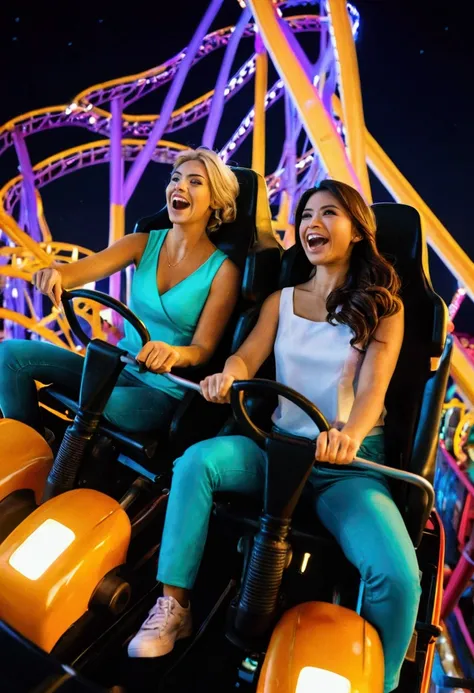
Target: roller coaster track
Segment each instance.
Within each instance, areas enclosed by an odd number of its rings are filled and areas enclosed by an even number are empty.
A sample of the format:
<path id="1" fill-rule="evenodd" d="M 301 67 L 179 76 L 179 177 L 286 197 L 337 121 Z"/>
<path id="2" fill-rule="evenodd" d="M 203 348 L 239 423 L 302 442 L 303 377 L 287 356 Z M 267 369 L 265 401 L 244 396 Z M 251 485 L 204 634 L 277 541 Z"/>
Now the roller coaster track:
<path id="1" fill-rule="evenodd" d="M 55 180 L 84 168 L 99 164 L 110 163 L 110 140 L 100 140 L 63 151 L 37 164 L 33 167 L 35 187 L 39 189 Z M 0 191 L 0 200 L 3 204 L 5 210 L 11 217 L 16 205 L 20 202 L 22 187 L 22 176 L 20 175 L 6 183 Z M 179 153 L 187 148 L 183 145 L 163 140 L 159 142 L 152 159 L 155 163 L 159 163 L 172 165 Z M 131 139 L 124 139 L 122 143 L 122 150 L 125 161 L 129 162 L 134 161 L 145 144 L 145 140 Z M 281 175 L 278 171 L 266 177 L 270 202 L 279 192 Z M 305 172 L 314 159 L 314 149 L 299 157 L 296 164 L 299 172 Z"/>
<path id="2" fill-rule="evenodd" d="M 39 189 L 46 185 L 63 176 L 84 168 L 98 164 L 110 162 L 110 140 L 100 140 L 63 151 L 41 162 L 33 167 L 35 187 Z M 12 216 L 16 204 L 20 201 L 23 178 L 19 175 L 7 183 L 0 191 L 0 202 L 8 214 Z M 172 164 L 179 153 L 187 148 L 177 143 L 164 141 L 159 142 L 152 159 L 155 163 Z M 123 139 L 122 144 L 122 149 L 125 161 L 134 161 L 145 144 L 145 141 L 136 139 Z"/>
<path id="3" fill-rule="evenodd" d="M 97 134 L 109 136 L 110 130 L 111 113 L 98 107 L 116 98 L 123 98 L 124 108 L 172 80 L 176 73 L 185 55 L 185 49 L 162 65 L 144 72 L 94 86 L 80 93 L 68 104 L 35 110 L 10 120 L 0 127 L 0 157 L 13 145 L 13 132 L 17 127 L 24 137 L 43 131 L 62 127 L 73 126 L 85 128 Z M 175 132 L 190 125 L 209 115 L 214 89 L 197 99 L 175 110 L 166 128 L 165 133 Z M 124 113 L 122 117 L 123 137 L 147 137 L 160 116 L 154 115 L 136 115 Z M 255 56 L 253 55 L 229 80 L 224 93 L 226 103 L 251 80 L 255 70 Z M 219 48 L 226 46 L 232 34 L 233 27 L 227 27 L 206 36 L 194 60 L 193 65 Z M 292 32 L 311 32 L 320 31 L 323 19 L 315 15 L 305 15 L 284 18 Z M 244 37 L 255 37 L 255 24 L 249 24 L 244 32 Z"/>

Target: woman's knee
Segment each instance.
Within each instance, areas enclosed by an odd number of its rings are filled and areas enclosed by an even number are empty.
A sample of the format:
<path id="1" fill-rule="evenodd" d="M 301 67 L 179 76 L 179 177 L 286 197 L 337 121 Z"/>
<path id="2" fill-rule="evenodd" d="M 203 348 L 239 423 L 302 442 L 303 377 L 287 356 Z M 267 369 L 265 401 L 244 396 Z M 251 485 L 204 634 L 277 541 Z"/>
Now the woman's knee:
<path id="1" fill-rule="evenodd" d="M 196 443 L 187 449 L 181 457 L 175 460 L 173 468 L 173 481 L 184 479 L 191 479 L 195 481 L 199 479 L 206 479 L 212 484 L 215 479 L 216 468 L 219 446 L 219 439 L 214 439 Z"/>
<path id="2" fill-rule="evenodd" d="M 244 436 L 220 436 L 215 438 L 199 442 L 189 448 L 182 457 L 176 460 L 173 475 L 173 480 L 178 479 L 196 483 L 202 482 L 213 491 L 222 490 L 252 493 L 263 486 L 265 455 L 255 442 Z"/>
<path id="3" fill-rule="evenodd" d="M 10 339 L 0 342 L 0 370 L 4 368 L 11 368 L 18 364 L 18 343 L 23 340 Z"/>
<path id="4" fill-rule="evenodd" d="M 374 600 L 383 599 L 388 597 L 394 601 L 403 609 L 403 604 L 410 606 L 418 602 L 421 593 L 420 574 L 415 556 L 399 554 L 388 561 L 381 561 L 378 565 L 377 561 L 368 568 L 363 576 L 367 584 L 371 588 Z"/>
<path id="5" fill-rule="evenodd" d="M 73 362 L 76 358 L 81 365 L 83 360 L 79 354 L 74 353 L 43 341 L 36 340 L 14 339 L 9 339 L 0 343 L 0 368 L 9 368 L 15 370 L 19 370 L 25 367 L 50 366 L 57 369 L 57 367 L 64 363 L 65 357 L 68 359 L 67 364 L 72 358 Z"/>
<path id="6" fill-rule="evenodd" d="M 397 564 L 392 567 L 389 574 L 389 580 L 391 587 L 397 594 L 401 602 L 406 601 L 411 604 L 415 601 L 418 603 L 421 593 L 421 576 L 418 564 L 416 558 L 409 561 L 410 557 L 404 557 L 404 560 L 399 560 Z"/>

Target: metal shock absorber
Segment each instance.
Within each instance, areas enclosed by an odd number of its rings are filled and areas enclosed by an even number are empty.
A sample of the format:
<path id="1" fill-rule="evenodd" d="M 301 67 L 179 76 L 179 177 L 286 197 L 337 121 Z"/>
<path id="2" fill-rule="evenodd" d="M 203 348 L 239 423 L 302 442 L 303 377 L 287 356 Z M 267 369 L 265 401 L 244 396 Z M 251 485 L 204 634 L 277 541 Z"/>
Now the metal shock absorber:
<path id="1" fill-rule="evenodd" d="M 240 632 L 251 632 L 253 636 L 257 637 L 263 634 L 270 626 L 276 611 L 278 596 L 284 570 L 287 566 L 290 553 L 290 545 L 286 540 L 290 527 L 290 520 L 277 518 L 264 514 L 260 520 L 260 528 L 254 540 L 250 558 L 244 578 L 235 623 L 236 630 Z"/>

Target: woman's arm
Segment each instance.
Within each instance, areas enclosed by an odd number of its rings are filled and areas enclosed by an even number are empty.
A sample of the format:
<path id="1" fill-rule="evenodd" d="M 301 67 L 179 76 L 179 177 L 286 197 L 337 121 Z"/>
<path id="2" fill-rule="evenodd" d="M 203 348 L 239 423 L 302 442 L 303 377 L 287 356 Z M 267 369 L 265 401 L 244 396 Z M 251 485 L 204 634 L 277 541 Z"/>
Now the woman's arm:
<path id="1" fill-rule="evenodd" d="M 229 391 L 234 380 L 239 380 L 253 378 L 260 367 L 272 352 L 277 332 L 279 315 L 280 290 L 267 298 L 262 307 L 258 321 L 249 336 L 235 354 L 227 359 L 223 372 L 210 376 L 200 383 L 203 395 L 208 401 L 223 403 L 229 401 Z"/>
<path id="2" fill-rule="evenodd" d="M 395 369 L 403 340 L 404 328 L 404 312 L 402 308 L 397 314 L 381 320 L 375 333 L 375 337 L 369 345 L 360 372 L 355 400 L 349 419 L 342 430 L 346 433 L 362 441 L 365 437 L 376 424 L 383 410 L 386 393 Z"/>
<path id="3" fill-rule="evenodd" d="M 95 254 L 72 263 L 52 263 L 51 267 L 59 272 L 61 276 L 61 282 L 64 289 L 69 289 L 100 280 L 112 275 L 133 263 L 139 263 L 147 242 L 148 234 L 140 233 L 133 233 L 125 236 L 107 248 Z"/>
<path id="4" fill-rule="evenodd" d="M 375 337 L 369 344 L 360 372 L 355 400 L 348 420 L 340 432 L 333 428 L 328 434 L 321 434 L 318 438 L 316 457 L 319 461 L 336 462 L 344 465 L 351 462 L 364 438 L 376 424 L 383 410 L 386 393 L 396 366 L 403 340 L 404 328 L 404 313 L 403 308 L 396 314 L 381 320 L 375 333 Z"/>
<path id="5" fill-rule="evenodd" d="M 261 366 L 270 355 L 273 349 L 278 326 L 280 298 L 281 291 L 277 291 L 268 297 L 264 302 L 256 325 L 248 337 L 234 355 L 227 360 L 224 372 L 233 374 L 233 362 L 238 359 L 245 364 L 246 371 L 245 378 L 253 378 Z"/>

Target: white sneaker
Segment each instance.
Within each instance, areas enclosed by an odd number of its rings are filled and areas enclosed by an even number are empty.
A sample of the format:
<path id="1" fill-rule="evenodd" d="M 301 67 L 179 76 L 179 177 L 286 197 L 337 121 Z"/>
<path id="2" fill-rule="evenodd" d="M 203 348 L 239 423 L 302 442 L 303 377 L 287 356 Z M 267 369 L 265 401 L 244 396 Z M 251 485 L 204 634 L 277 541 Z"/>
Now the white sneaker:
<path id="1" fill-rule="evenodd" d="M 167 596 L 158 598 L 156 603 L 150 611 L 148 616 L 138 632 L 128 645 L 128 656 L 133 657 L 146 658 L 159 657 L 171 652 L 177 640 L 190 636 L 192 631 L 192 622 L 190 606 L 183 608 L 174 597 Z"/>

